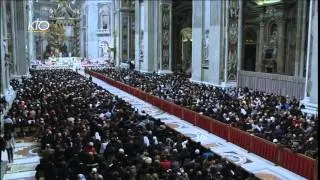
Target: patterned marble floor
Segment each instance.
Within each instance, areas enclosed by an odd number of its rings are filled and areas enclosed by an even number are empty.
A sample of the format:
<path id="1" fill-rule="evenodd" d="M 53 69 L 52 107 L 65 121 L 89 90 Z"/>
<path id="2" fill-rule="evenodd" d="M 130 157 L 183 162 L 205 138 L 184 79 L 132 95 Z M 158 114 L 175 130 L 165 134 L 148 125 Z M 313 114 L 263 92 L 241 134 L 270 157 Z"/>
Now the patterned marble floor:
<path id="1" fill-rule="evenodd" d="M 156 118 L 160 119 L 164 122 L 170 127 L 183 134 L 190 137 L 195 141 L 200 142 L 203 146 L 207 146 L 215 153 L 227 158 L 237 164 L 249 171 L 253 173 L 258 177 L 264 180 L 303 180 L 306 179 L 288 170 L 281 167 L 277 166 L 273 163 L 247 151 L 219 137 L 189 123 L 177 117 L 167 113 L 150 104 L 108 84 L 98 79 L 93 77 L 93 81 L 107 90 L 111 93 L 116 95 L 128 102 L 141 111 L 143 110 L 150 115 Z M 84 75 L 83 70 L 80 74 Z"/>
<path id="2" fill-rule="evenodd" d="M 4 173 L 3 180 L 34 180 L 35 173 L 35 169 L 38 164 L 40 159 L 38 155 L 38 144 L 30 137 L 27 137 L 23 138 L 17 138 L 16 141 L 16 147 L 14 151 L 14 162 L 12 163 L 7 163 L 7 165 L 5 168 Z M 3 161 L 7 161 L 7 153 L 5 152 L 3 153 L 2 154 L 2 159 Z"/>

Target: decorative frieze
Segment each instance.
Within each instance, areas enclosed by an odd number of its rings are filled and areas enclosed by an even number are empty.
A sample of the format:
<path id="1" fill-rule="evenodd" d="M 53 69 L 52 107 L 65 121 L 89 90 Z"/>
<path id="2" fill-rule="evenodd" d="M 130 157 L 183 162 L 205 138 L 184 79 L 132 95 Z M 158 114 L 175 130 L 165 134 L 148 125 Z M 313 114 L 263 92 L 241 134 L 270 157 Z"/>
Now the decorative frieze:
<path id="1" fill-rule="evenodd" d="M 144 41 L 143 40 L 144 36 L 144 32 L 142 31 L 140 32 L 139 43 L 140 47 L 139 48 L 140 61 L 143 61 L 144 57 Z"/>
<path id="2" fill-rule="evenodd" d="M 169 70 L 170 54 L 170 43 L 171 39 L 170 32 L 170 22 L 171 24 L 170 15 L 171 15 L 170 11 L 171 9 L 170 4 L 161 4 L 160 8 L 161 10 L 161 70 Z"/>
<path id="3" fill-rule="evenodd" d="M 237 67 L 238 55 L 237 57 L 238 52 L 237 48 L 238 42 L 238 30 L 239 10 L 239 1 L 234 0 L 230 0 L 229 13 L 229 20 L 228 29 L 229 37 L 228 41 L 229 45 L 228 58 L 227 76 L 227 80 L 236 80 L 237 72 Z"/>
<path id="4" fill-rule="evenodd" d="M 205 34 L 203 40 L 203 58 L 202 65 L 204 66 L 208 66 L 209 64 L 209 32 L 208 28 L 205 32 Z"/>
<path id="5" fill-rule="evenodd" d="M 122 59 L 121 57 L 122 61 L 124 61 L 128 59 L 128 30 L 129 16 L 126 14 L 123 13 L 121 14 L 122 18 L 122 25 L 121 23 L 122 29 L 122 34 L 121 32 L 122 38 L 121 36 L 122 42 L 121 47 L 122 53 L 121 52 Z"/>

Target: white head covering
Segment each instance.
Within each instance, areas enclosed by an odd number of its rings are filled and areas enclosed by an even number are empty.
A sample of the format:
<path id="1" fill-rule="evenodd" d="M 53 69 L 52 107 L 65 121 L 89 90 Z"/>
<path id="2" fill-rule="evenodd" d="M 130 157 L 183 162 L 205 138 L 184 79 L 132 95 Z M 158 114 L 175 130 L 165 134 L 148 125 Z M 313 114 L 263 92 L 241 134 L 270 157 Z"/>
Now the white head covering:
<path id="1" fill-rule="evenodd" d="M 79 174 L 77 175 L 78 179 L 79 180 L 86 180 L 85 176 L 83 174 Z"/>
<path id="2" fill-rule="evenodd" d="M 100 142 L 101 140 L 101 136 L 100 138 L 99 132 L 95 132 L 95 139 L 99 140 Z"/>
<path id="3" fill-rule="evenodd" d="M 245 115 L 248 113 L 244 110 L 246 109 L 241 108 L 241 112 L 244 116 Z"/>
<path id="4" fill-rule="evenodd" d="M 195 152 L 195 154 L 200 154 L 200 150 L 198 149 L 196 149 Z"/>
<path id="5" fill-rule="evenodd" d="M 309 141 L 313 141 L 314 139 L 315 138 L 311 137 L 307 140 Z"/>
<path id="6" fill-rule="evenodd" d="M 124 149 L 122 148 L 121 148 L 117 151 L 122 154 L 124 153 Z"/>
<path id="7" fill-rule="evenodd" d="M 145 156 L 144 161 L 146 164 L 151 164 L 152 162 L 152 158 L 148 157 L 146 157 Z"/>
<path id="8" fill-rule="evenodd" d="M 92 172 L 91 170 L 92 173 L 97 173 L 97 168 L 92 168 Z"/>

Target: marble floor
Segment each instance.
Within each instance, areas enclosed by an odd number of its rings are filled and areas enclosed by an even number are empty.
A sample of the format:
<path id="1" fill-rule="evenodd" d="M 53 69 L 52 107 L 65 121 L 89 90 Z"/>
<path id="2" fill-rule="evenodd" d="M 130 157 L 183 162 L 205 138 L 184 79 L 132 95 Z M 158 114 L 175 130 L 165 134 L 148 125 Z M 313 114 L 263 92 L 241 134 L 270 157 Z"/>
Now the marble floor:
<path id="1" fill-rule="evenodd" d="M 16 147 L 14 151 L 14 159 L 13 163 L 6 163 L 6 165 L 4 168 L 3 180 L 33 180 L 36 172 L 35 169 L 38 164 L 40 159 L 38 155 L 38 149 L 39 151 L 38 143 L 34 141 L 32 137 L 27 137 L 23 138 L 17 138 L 16 141 Z M 7 162 L 7 153 L 3 151 L 2 156 L 2 160 L 6 162 Z"/>
<path id="2" fill-rule="evenodd" d="M 227 158 L 247 170 L 253 173 L 258 177 L 265 180 L 303 180 L 306 179 L 288 170 L 276 165 L 275 164 L 256 155 L 248 152 L 244 149 L 233 144 L 225 141 L 225 140 L 187 122 L 177 117 L 167 113 L 148 103 L 129 94 L 106 83 L 98 79 L 93 77 L 93 82 L 98 84 L 111 93 L 116 95 L 131 104 L 141 112 L 143 110 L 150 115 L 156 118 L 160 119 L 168 126 L 183 134 L 192 138 L 192 140 L 199 142 L 204 146 L 208 147 L 215 153 Z M 85 75 L 84 72 L 79 72 L 80 74 Z"/>

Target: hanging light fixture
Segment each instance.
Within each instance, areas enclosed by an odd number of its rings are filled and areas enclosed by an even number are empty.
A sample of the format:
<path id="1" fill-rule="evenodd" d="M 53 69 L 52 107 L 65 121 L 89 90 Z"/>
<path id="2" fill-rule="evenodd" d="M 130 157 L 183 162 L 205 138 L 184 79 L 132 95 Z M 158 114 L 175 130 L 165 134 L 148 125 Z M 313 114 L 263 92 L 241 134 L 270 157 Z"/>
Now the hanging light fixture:
<path id="1" fill-rule="evenodd" d="M 271 5 L 272 4 L 279 3 L 283 0 L 256 0 L 255 3 L 260 6 Z"/>

